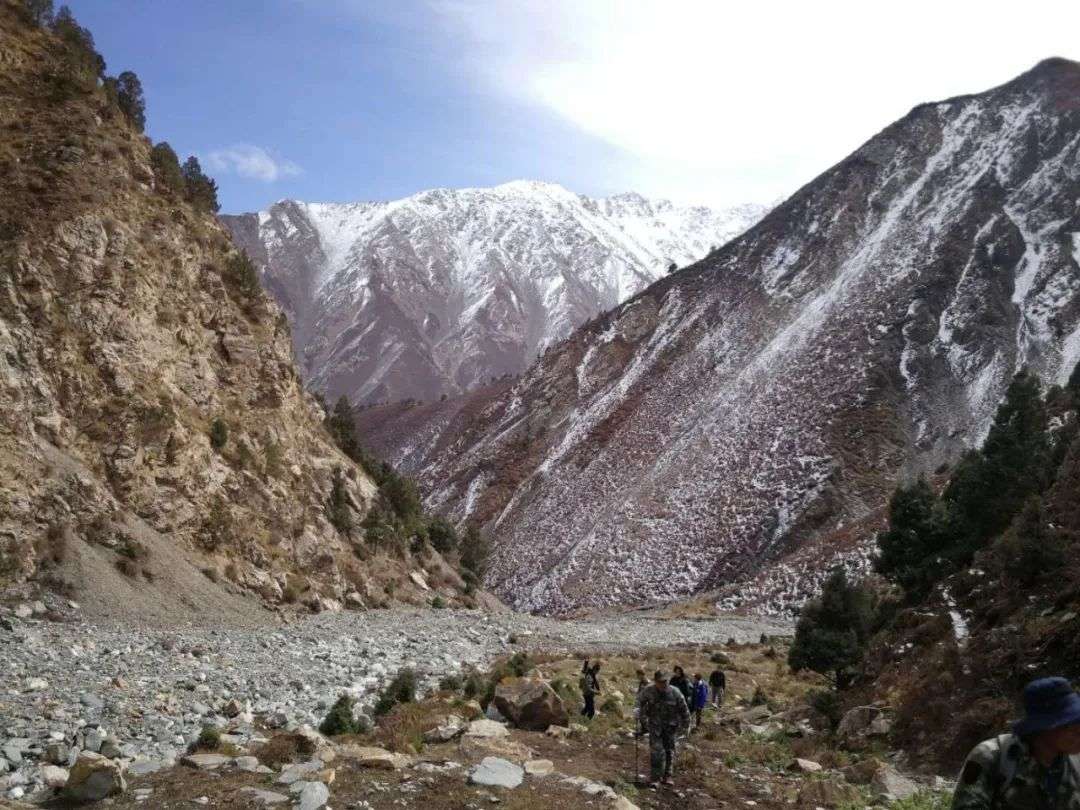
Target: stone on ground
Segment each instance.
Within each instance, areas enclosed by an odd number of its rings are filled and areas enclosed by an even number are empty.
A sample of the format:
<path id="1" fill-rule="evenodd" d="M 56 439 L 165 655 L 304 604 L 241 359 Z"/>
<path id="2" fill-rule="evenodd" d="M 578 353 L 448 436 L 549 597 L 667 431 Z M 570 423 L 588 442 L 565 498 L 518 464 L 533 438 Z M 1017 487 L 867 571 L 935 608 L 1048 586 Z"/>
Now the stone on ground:
<path id="1" fill-rule="evenodd" d="M 69 773 L 68 769 L 52 765 L 43 765 L 40 769 L 40 774 L 42 782 L 49 788 L 56 789 L 63 788 L 68 781 Z"/>
<path id="2" fill-rule="evenodd" d="M 212 753 L 196 753 L 183 756 L 180 761 L 182 765 L 202 770 L 214 770 L 219 768 L 232 762 L 233 758 L 225 755 Z"/>
<path id="3" fill-rule="evenodd" d="M 449 742 L 462 734 L 468 726 L 465 720 L 455 715 L 447 716 L 436 728 L 431 729 L 424 733 L 423 738 L 424 742 L 433 744 Z"/>
<path id="4" fill-rule="evenodd" d="M 360 767 L 388 770 L 400 770 L 409 766 L 413 760 L 410 756 L 399 753 L 394 753 L 378 747 L 350 744 L 339 747 L 338 752 L 342 758 L 352 760 Z"/>
<path id="5" fill-rule="evenodd" d="M 509 735 L 509 730 L 503 724 L 487 719 L 480 719 L 471 722 L 468 728 L 465 732 L 465 736 L 470 737 L 485 738 L 504 737 Z"/>
<path id="6" fill-rule="evenodd" d="M 833 808 L 848 803 L 857 801 L 859 797 L 858 791 L 850 785 L 823 779 L 819 780 L 807 781 L 800 790 L 798 796 L 799 805 L 814 807 L 826 807 Z"/>
<path id="7" fill-rule="evenodd" d="M 75 801 L 97 801 L 110 796 L 122 794 L 127 788 L 120 766 L 114 762 L 94 752 L 82 752 L 71 771 L 63 791 L 64 796 Z"/>
<path id="8" fill-rule="evenodd" d="M 330 795 L 328 787 L 323 782 L 302 782 L 292 786 L 292 793 L 298 794 L 296 807 L 300 810 L 317 810 L 324 807 L 328 801 Z"/>
<path id="9" fill-rule="evenodd" d="M 550 685 L 541 680 L 517 679 L 509 679 L 497 684 L 493 701 L 501 714 L 507 718 L 517 727 L 528 730 L 543 731 L 552 725 L 563 726 L 568 722 L 568 715 L 563 701 Z"/>
<path id="10" fill-rule="evenodd" d="M 920 787 L 915 781 L 901 774 L 894 768 L 887 764 L 883 764 L 874 775 L 870 783 L 877 795 L 889 801 L 893 801 L 907 799 L 919 791 Z"/>
<path id="11" fill-rule="evenodd" d="M 241 789 L 240 792 L 252 798 L 252 800 L 261 805 L 270 806 L 283 803 L 288 801 L 288 797 L 281 794 L 249 786 Z"/>
<path id="12" fill-rule="evenodd" d="M 524 772 L 530 776 L 539 777 L 550 775 L 554 770 L 554 765 L 551 760 L 543 759 L 531 760 L 524 763 Z"/>
<path id="13" fill-rule="evenodd" d="M 823 766 L 819 763 L 810 760 L 799 758 L 795 758 L 793 765 L 793 769 L 808 773 L 815 773 L 823 770 Z"/>
<path id="14" fill-rule="evenodd" d="M 476 785 L 500 787 L 511 789 L 518 787 L 523 782 L 524 772 L 522 768 L 507 760 L 495 757 L 487 757 L 469 773 L 469 782 Z"/>

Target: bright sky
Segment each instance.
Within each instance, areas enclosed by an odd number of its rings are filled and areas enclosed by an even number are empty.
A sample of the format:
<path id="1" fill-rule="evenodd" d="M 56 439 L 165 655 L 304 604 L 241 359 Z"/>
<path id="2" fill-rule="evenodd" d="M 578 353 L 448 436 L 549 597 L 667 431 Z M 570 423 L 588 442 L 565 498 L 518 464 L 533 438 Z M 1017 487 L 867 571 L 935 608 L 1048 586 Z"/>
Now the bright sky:
<path id="1" fill-rule="evenodd" d="M 438 186 L 483 186 L 521 178 L 556 181 L 575 191 L 597 195 L 627 191 L 715 205 L 773 201 L 794 191 L 918 103 L 983 90 L 1008 80 L 1050 55 L 1080 59 L 1080 3 L 1073 0 L 908 0 L 904 3 L 686 0 L 183 0 L 68 0 L 77 18 L 91 29 L 112 73 L 133 68 L 147 90 L 149 134 L 199 158 L 218 179 L 224 211 L 255 210 L 285 196 L 317 201 L 387 199 Z"/>

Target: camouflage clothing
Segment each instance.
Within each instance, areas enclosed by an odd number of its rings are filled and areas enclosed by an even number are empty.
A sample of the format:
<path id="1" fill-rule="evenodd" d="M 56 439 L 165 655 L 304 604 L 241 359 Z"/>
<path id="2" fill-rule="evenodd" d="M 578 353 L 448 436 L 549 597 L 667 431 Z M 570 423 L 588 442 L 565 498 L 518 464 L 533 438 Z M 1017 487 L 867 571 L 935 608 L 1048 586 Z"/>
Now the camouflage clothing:
<path id="1" fill-rule="evenodd" d="M 970 753 L 961 772 L 953 800 L 953 810 L 1080 810 L 1080 756 L 1061 757 L 1049 768 L 1045 768 L 1032 756 L 1023 741 L 1012 735 L 1002 735 L 980 744 Z"/>
<path id="2" fill-rule="evenodd" d="M 655 781 L 671 775 L 674 763 L 677 733 L 689 727 L 690 713 L 684 697 L 678 689 L 670 686 L 661 692 L 654 684 L 641 689 L 637 697 L 638 719 L 642 730 L 649 732 L 651 781 Z"/>

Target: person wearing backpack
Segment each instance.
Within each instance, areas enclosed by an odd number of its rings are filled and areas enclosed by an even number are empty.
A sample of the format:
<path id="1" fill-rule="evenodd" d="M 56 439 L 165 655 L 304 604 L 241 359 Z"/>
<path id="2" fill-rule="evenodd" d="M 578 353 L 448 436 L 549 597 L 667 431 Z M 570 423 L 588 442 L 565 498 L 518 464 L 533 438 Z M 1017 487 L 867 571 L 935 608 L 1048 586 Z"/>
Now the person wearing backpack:
<path id="1" fill-rule="evenodd" d="M 953 798 L 952 810 L 1080 810 L 1080 697 L 1065 678 L 1053 677 L 1031 681 L 1024 690 L 1025 718 L 1013 725 L 1013 734 L 1004 734 L 981 743 L 970 753 L 962 769 Z"/>
<path id="2" fill-rule="evenodd" d="M 584 701 L 584 706 L 580 713 L 591 720 L 595 715 L 595 696 L 601 691 L 601 687 L 598 674 L 601 668 L 601 662 L 594 662 L 591 666 L 587 658 L 583 664 L 581 677 L 579 681 L 579 685 Z"/>

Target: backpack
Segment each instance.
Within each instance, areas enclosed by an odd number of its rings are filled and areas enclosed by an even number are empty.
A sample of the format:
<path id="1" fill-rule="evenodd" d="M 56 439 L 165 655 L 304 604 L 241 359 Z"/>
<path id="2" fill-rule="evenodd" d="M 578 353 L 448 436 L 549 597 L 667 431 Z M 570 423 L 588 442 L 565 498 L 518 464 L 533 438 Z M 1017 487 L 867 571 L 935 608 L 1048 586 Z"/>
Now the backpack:
<path id="1" fill-rule="evenodd" d="M 998 782 L 995 788 L 995 798 L 1000 798 L 1013 782 L 1017 769 L 1017 759 L 1008 756 L 1008 751 L 1014 738 L 1013 734 L 1004 734 L 997 737 L 999 749 L 998 758 Z"/>

